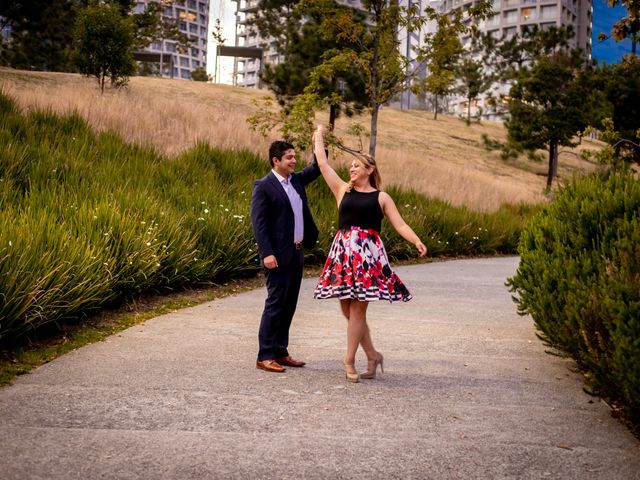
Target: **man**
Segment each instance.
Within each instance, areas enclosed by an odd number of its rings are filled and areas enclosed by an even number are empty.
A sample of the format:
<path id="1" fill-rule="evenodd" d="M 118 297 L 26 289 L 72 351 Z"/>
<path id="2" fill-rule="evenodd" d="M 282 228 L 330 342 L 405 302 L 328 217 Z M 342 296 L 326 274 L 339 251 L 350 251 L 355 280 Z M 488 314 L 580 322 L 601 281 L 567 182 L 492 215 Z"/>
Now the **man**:
<path id="1" fill-rule="evenodd" d="M 303 367 L 305 362 L 293 359 L 288 352 L 289 329 L 296 308 L 303 270 L 304 248 L 314 247 L 318 237 L 318 231 L 310 212 L 304 187 L 321 175 L 316 161 L 295 174 L 296 160 L 294 146 L 285 141 L 275 141 L 270 145 L 269 158 L 272 169 L 270 173 L 254 183 L 251 201 L 251 217 L 253 229 L 265 275 L 267 294 L 259 331 L 259 349 L 256 367 L 271 372 L 285 372 L 286 366 Z"/>

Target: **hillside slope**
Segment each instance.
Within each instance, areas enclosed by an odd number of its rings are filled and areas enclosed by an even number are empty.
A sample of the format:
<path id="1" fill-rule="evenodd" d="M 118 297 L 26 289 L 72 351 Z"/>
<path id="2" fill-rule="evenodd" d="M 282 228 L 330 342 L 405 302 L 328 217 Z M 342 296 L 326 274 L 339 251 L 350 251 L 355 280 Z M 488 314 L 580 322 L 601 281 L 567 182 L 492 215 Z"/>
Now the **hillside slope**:
<path id="1" fill-rule="evenodd" d="M 268 92 L 229 86 L 145 77 L 132 77 L 128 89 L 100 94 L 93 80 L 73 74 L 30 72 L 1 68 L 0 73 L 0 89 L 15 98 L 23 109 L 47 107 L 59 112 L 76 110 L 98 130 L 114 129 L 130 142 L 150 146 L 169 156 L 177 154 L 201 140 L 223 148 L 245 148 L 264 155 L 270 141 L 278 137 L 276 132 L 266 139 L 249 130 L 246 120 L 257 108 L 252 102 L 265 96 Z M 459 119 L 442 115 L 434 122 L 432 113 L 421 111 L 402 111 L 385 107 L 380 113 L 378 161 L 384 182 L 402 185 L 458 205 L 464 205 L 477 210 L 494 210 L 504 203 L 536 203 L 544 200 L 546 162 L 535 163 L 523 157 L 516 160 L 502 161 L 497 152 L 488 151 L 483 147 L 482 134 L 503 141 L 507 133 L 501 123 L 486 122 L 468 127 Z M 592 171 L 596 165 L 582 160 L 571 149 L 561 149 L 559 172 L 560 178 L 568 178 L 575 172 Z M 357 119 L 343 119 L 338 124 L 339 133 L 355 120 L 368 128 L 369 118 L 364 116 Z M 599 149 L 600 144 L 586 140 L 580 148 Z M 337 161 L 348 161 L 345 156 Z"/>

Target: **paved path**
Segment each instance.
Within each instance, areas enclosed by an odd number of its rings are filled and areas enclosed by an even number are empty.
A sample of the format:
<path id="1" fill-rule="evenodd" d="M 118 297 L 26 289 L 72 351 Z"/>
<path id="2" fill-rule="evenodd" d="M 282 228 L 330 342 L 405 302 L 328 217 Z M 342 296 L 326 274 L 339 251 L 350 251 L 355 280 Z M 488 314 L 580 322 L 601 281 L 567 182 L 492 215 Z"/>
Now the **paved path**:
<path id="1" fill-rule="evenodd" d="M 348 479 L 640 479 L 640 442 L 612 417 L 607 406 L 583 393 L 581 376 L 570 371 L 571 361 L 546 354 L 529 318 L 518 317 L 503 280 L 515 272 L 517 258 L 498 258 L 446 262 L 398 268 L 399 274 L 416 295 L 408 304 L 373 304 L 370 311 L 373 339 L 385 356 L 387 371 L 382 378 L 348 385 L 340 372 L 345 340 L 345 321 L 339 316 L 337 301 L 312 301 L 313 280 L 304 280 L 298 314 L 292 327 L 291 353 L 309 362 L 305 369 L 290 369 L 284 374 L 269 374 L 254 368 L 258 319 L 265 293 L 257 290 L 158 317 L 98 343 L 66 355 L 19 379 L 13 386 L 0 389 L 0 478 L 5 479 Z"/>

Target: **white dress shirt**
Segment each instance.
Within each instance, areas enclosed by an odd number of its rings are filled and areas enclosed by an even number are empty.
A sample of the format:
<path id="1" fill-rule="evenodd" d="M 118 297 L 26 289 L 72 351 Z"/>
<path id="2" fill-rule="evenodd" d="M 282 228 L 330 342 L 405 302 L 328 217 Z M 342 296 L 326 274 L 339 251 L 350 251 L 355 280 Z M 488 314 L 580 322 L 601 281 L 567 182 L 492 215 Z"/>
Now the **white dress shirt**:
<path id="1" fill-rule="evenodd" d="M 304 230 L 302 206 L 302 199 L 298 193 L 288 180 L 274 170 L 272 170 L 274 174 L 279 181 L 288 197 L 294 214 L 294 243 L 301 243 L 304 235 Z"/>

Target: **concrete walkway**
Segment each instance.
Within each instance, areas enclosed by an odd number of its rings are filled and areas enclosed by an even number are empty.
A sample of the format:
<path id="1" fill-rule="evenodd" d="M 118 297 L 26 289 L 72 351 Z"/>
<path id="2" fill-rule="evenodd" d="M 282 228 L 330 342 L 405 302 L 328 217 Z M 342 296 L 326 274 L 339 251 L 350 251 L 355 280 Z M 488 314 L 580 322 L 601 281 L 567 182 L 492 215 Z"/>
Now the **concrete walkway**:
<path id="1" fill-rule="evenodd" d="M 277 375 L 255 369 L 258 323 L 265 292 L 261 289 L 162 316 L 100 342 L 66 355 L 17 380 L 14 385 L 0 389 L 0 478 L 5 479 L 362 479 L 640 479 L 640 443 L 611 414 L 607 405 L 583 393 L 581 375 L 571 372 L 571 361 L 546 354 L 529 318 L 518 317 L 504 282 L 518 266 L 515 257 L 456 261 L 398 268 L 398 272 L 416 297 L 407 304 L 372 304 L 369 317 L 375 344 L 385 355 L 386 373 L 379 379 L 347 384 L 340 372 L 345 343 L 345 320 L 340 317 L 336 300 L 313 301 L 314 279 L 304 280 L 298 312 L 292 328 L 291 354 L 307 361 L 309 366 Z M 366 360 L 360 355 L 358 367 L 363 369 Z"/>

